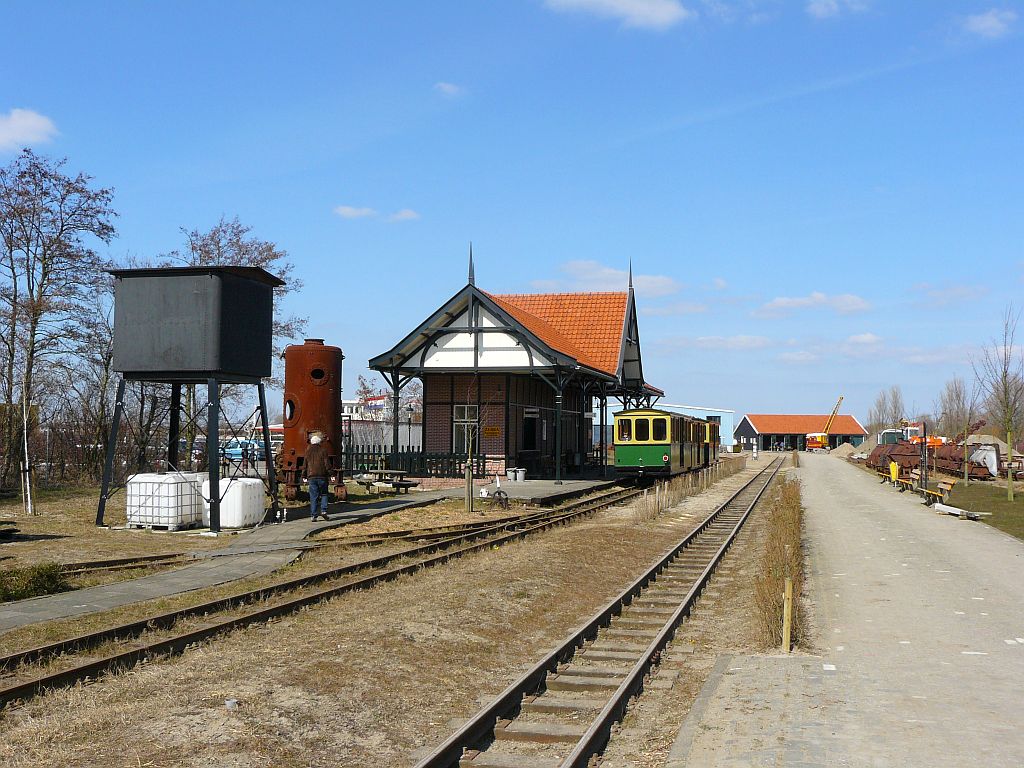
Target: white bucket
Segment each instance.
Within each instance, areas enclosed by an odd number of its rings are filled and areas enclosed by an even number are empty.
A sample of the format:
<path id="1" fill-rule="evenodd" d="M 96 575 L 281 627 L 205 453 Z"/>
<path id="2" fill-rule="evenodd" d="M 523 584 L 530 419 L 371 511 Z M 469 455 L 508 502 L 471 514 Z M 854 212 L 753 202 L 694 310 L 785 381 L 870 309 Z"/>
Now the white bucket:
<path id="1" fill-rule="evenodd" d="M 517 468 L 515 471 L 515 480 L 519 482 L 523 482 L 526 478 L 526 468 Z"/>
<path id="2" fill-rule="evenodd" d="M 516 478 L 516 468 L 512 467 L 506 469 L 506 476 L 509 481 L 514 481 Z"/>

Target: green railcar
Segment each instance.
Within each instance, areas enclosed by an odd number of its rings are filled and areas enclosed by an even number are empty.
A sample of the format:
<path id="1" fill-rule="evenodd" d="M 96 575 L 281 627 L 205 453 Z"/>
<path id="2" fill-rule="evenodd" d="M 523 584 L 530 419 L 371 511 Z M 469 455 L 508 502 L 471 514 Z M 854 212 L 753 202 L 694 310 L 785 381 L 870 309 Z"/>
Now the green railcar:
<path id="1" fill-rule="evenodd" d="M 708 428 L 709 421 L 657 409 L 630 409 L 614 414 L 614 444 L 615 468 L 618 473 L 642 476 L 669 476 L 699 469 L 717 460 L 717 443 L 709 442 L 713 436 L 717 442 L 717 424 L 713 431 Z"/>

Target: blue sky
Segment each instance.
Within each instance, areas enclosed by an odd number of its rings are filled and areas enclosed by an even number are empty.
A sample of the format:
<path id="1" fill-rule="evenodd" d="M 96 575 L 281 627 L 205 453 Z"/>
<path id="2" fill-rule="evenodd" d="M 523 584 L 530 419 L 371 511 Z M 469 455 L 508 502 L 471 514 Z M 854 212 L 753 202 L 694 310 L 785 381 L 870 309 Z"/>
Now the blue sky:
<path id="1" fill-rule="evenodd" d="M 293 311 L 309 316 L 309 332 L 345 349 L 347 394 L 370 356 L 386 350 L 465 283 L 467 243 L 473 242 L 479 286 L 493 292 L 622 289 L 630 258 L 637 278 L 645 373 L 671 400 L 756 412 L 827 412 L 841 393 L 845 410 L 863 417 L 879 388 L 900 383 L 910 404 L 927 409 L 951 374 L 970 375 L 970 353 L 999 332 L 1002 309 L 1024 289 L 1024 189 L 1023 8 L 1012 2 L 857 0 L 504 0 L 493 2 L 292 3 L 101 3 L 4 2 L 0 24 L 7 31 L 0 81 L 0 164 L 26 143 L 115 188 L 119 233 L 110 256 L 156 256 L 182 244 L 179 227 L 204 228 L 233 215 L 288 251 L 306 287 L 289 301 Z"/>

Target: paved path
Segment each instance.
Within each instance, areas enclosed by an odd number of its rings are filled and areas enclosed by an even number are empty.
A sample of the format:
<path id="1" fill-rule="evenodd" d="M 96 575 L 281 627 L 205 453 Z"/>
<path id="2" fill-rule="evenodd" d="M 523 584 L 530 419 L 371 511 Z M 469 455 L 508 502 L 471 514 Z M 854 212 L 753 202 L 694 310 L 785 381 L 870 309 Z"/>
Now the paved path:
<path id="1" fill-rule="evenodd" d="M 986 525 L 935 514 L 909 494 L 901 495 L 836 457 L 801 454 L 801 468 L 795 472 L 803 482 L 812 594 L 824 657 L 736 657 L 721 660 L 674 748 L 668 766 L 745 766 L 1024 766 L 1024 548 L 1024 544 Z"/>
<path id="2" fill-rule="evenodd" d="M 3 604 L 0 608 L 0 633 L 29 624 L 99 612 L 125 605 L 187 592 L 273 571 L 296 559 L 310 545 L 304 540 L 315 532 L 369 519 L 375 516 L 411 507 L 424 505 L 445 497 L 448 491 L 429 491 L 393 497 L 369 504 L 336 503 L 330 506 L 330 521 L 310 522 L 307 508 L 289 510 L 293 519 L 281 525 L 267 525 L 235 534 L 232 543 L 222 549 L 194 553 L 199 562 L 144 577 L 42 597 Z"/>

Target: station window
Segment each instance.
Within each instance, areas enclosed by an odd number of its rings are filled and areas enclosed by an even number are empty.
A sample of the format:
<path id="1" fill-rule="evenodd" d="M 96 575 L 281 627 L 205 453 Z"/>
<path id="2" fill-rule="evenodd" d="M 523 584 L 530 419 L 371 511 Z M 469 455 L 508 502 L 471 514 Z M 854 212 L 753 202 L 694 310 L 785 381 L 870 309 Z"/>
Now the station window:
<path id="1" fill-rule="evenodd" d="M 637 441 L 648 441 L 650 438 L 650 421 L 646 418 L 639 418 L 635 420 L 635 433 Z"/>
<path id="2" fill-rule="evenodd" d="M 478 405 L 454 405 L 453 410 L 453 452 L 457 454 L 464 454 L 469 452 L 469 446 L 475 441 L 478 418 Z M 479 446 L 474 444 L 475 453 L 479 451 Z"/>
<path id="3" fill-rule="evenodd" d="M 663 418 L 658 418 L 653 420 L 653 440 L 658 441 L 665 441 L 667 438 L 667 420 Z"/>
<path id="4" fill-rule="evenodd" d="M 625 418 L 618 420 L 618 442 L 628 442 L 632 440 L 632 423 L 630 419 Z"/>

